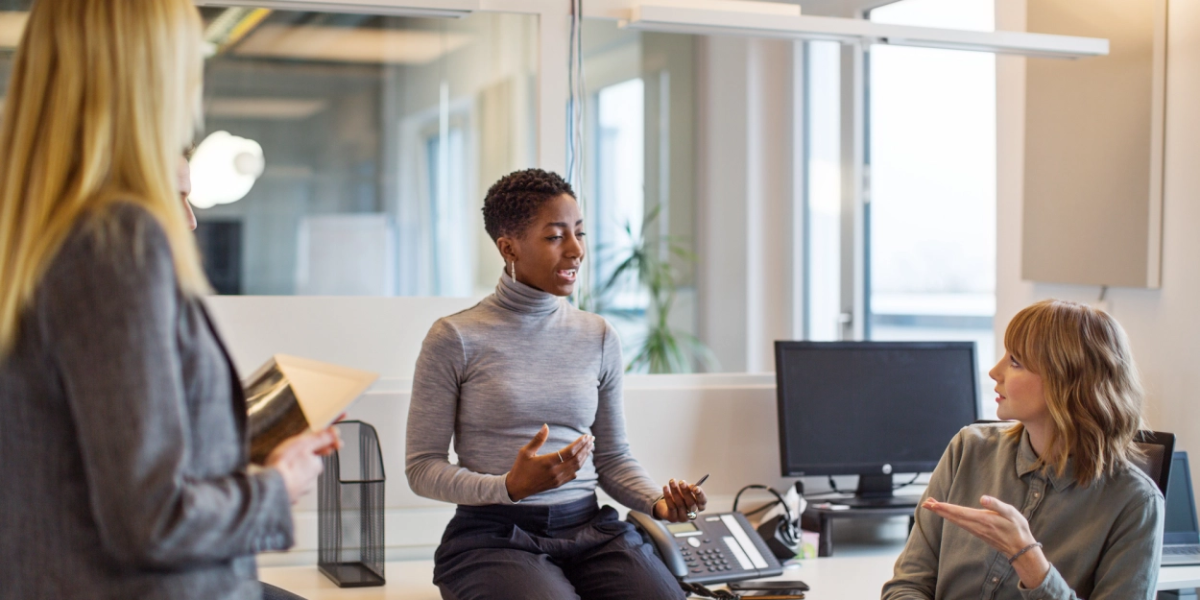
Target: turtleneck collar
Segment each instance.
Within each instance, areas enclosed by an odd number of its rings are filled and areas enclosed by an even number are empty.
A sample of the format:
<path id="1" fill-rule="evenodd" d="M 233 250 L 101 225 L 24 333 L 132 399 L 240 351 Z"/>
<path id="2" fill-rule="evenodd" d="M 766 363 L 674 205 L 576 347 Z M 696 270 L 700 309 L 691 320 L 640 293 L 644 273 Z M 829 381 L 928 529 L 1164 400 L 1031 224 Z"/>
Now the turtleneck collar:
<path id="1" fill-rule="evenodd" d="M 498 304 L 503 307 L 518 313 L 527 314 L 549 314 L 558 309 L 561 304 L 562 298 L 527 285 L 518 281 L 514 281 L 506 274 L 501 276 L 500 281 L 496 288 L 495 297 Z"/>

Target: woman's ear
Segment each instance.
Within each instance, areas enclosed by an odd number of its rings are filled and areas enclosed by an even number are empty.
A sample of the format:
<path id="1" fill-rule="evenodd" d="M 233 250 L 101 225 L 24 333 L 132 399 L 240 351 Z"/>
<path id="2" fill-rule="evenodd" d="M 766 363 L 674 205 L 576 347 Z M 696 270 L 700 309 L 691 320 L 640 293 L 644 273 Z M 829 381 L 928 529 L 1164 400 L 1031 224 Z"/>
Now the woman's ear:
<path id="1" fill-rule="evenodd" d="M 506 265 L 511 262 L 519 260 L 515 242 L 513 239 L 506 236 L 502 236 L 496 240 L 496 244 Z"/>

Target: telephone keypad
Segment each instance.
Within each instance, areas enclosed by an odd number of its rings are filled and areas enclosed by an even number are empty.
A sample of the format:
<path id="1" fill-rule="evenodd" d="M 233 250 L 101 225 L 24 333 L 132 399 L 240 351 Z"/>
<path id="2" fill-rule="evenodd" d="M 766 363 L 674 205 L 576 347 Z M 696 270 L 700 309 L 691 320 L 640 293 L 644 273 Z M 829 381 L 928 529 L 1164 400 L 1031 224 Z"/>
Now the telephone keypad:
<path id="1" fill-rule="evenodd" d="M 714 572 L 731 571 L 732 569 L 722 549 L 718 547 L 710 548 L 703 548 L 696 551 L 695 555 L 681 545 L 681 552 L 691 573 Z"/>

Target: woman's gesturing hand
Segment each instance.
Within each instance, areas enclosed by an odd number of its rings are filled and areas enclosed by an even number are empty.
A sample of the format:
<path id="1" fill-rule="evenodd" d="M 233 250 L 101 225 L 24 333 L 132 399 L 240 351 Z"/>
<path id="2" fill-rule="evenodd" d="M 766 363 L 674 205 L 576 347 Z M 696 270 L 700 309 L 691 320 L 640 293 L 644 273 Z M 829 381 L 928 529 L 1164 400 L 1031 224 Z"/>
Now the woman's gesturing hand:
<path id="1" fill-rule="evenodd" d="M 921 506 L 933 512 L 977 537 L 1007 557 L 1011 557 L 1036 542 L 1030 530 L 1027 519 L 1014 507 L 990 496 L 982 496 L 980 502 L 984 509 L 974 509 L 938 501 L 928 497 Z M 1019 557 L 1012 565 L 1026 588 L 1036 588 L 1041 584 L 1049 570 L 1050 564 L 1039 547 L 1034 547 Z"/>
<path id="2" fill-rule="evenodd" d="M 569 445 L 559 450 L 539 456 L 537 453 L 545 443 L 549 435 L 548 426 L 544 424 L 532 440 L 520 449 L 512 468 L 505 478 L 506 488 L 511 499 L 517 501 L 540 492 L 556 488 L 576 478 L 576 472 L 584 465 L 594 449 L 594 437 L 586 434 L 581 436 Z"/>
<path id="3" fill-rule="evenodd" d="M 287 439 L 271 452 L 265 462 L 265 466 L 277 469 L 283 477 L 290 501 L 294 504 L 304 495 L 312 491 L 323 468 L 321 457 L 329 454 L 342 446 L 341 439 L 332 427 L 320 432 L 306 432 Z"/>
<path id="4" fill-rule="evenodd" d="M 705 493 L 699 486 L 690 485 L 685 481 L 679 481 L 672 479 L 663 489 L 663 497 L 654 504 L 653 515 L 657 519 L 672 522 L 683 522 L 692 519 L 706 508 L 707 500 Z"/>

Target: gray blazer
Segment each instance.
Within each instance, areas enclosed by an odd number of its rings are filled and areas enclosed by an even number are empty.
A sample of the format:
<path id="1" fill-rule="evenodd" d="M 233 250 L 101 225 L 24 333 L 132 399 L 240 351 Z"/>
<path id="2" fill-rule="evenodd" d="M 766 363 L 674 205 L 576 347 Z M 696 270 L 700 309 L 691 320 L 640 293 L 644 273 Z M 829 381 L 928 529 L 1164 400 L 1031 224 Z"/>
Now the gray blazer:
<path id="1" fill-rule="evenodd" d="M 0 359 L 0 598 L 260 599 L 253 553 L 292 545 L 290 502 L 281 476 L 274 468 L 248 473 L 244 399 L 236 373 L 200 301 L 185 298 L 178 289 L 170 250 L 163 230 L 144 209 L 120 203 L 100 225 L 78 225 L 51 264 L 24 315 L 14 351 Z"/>

